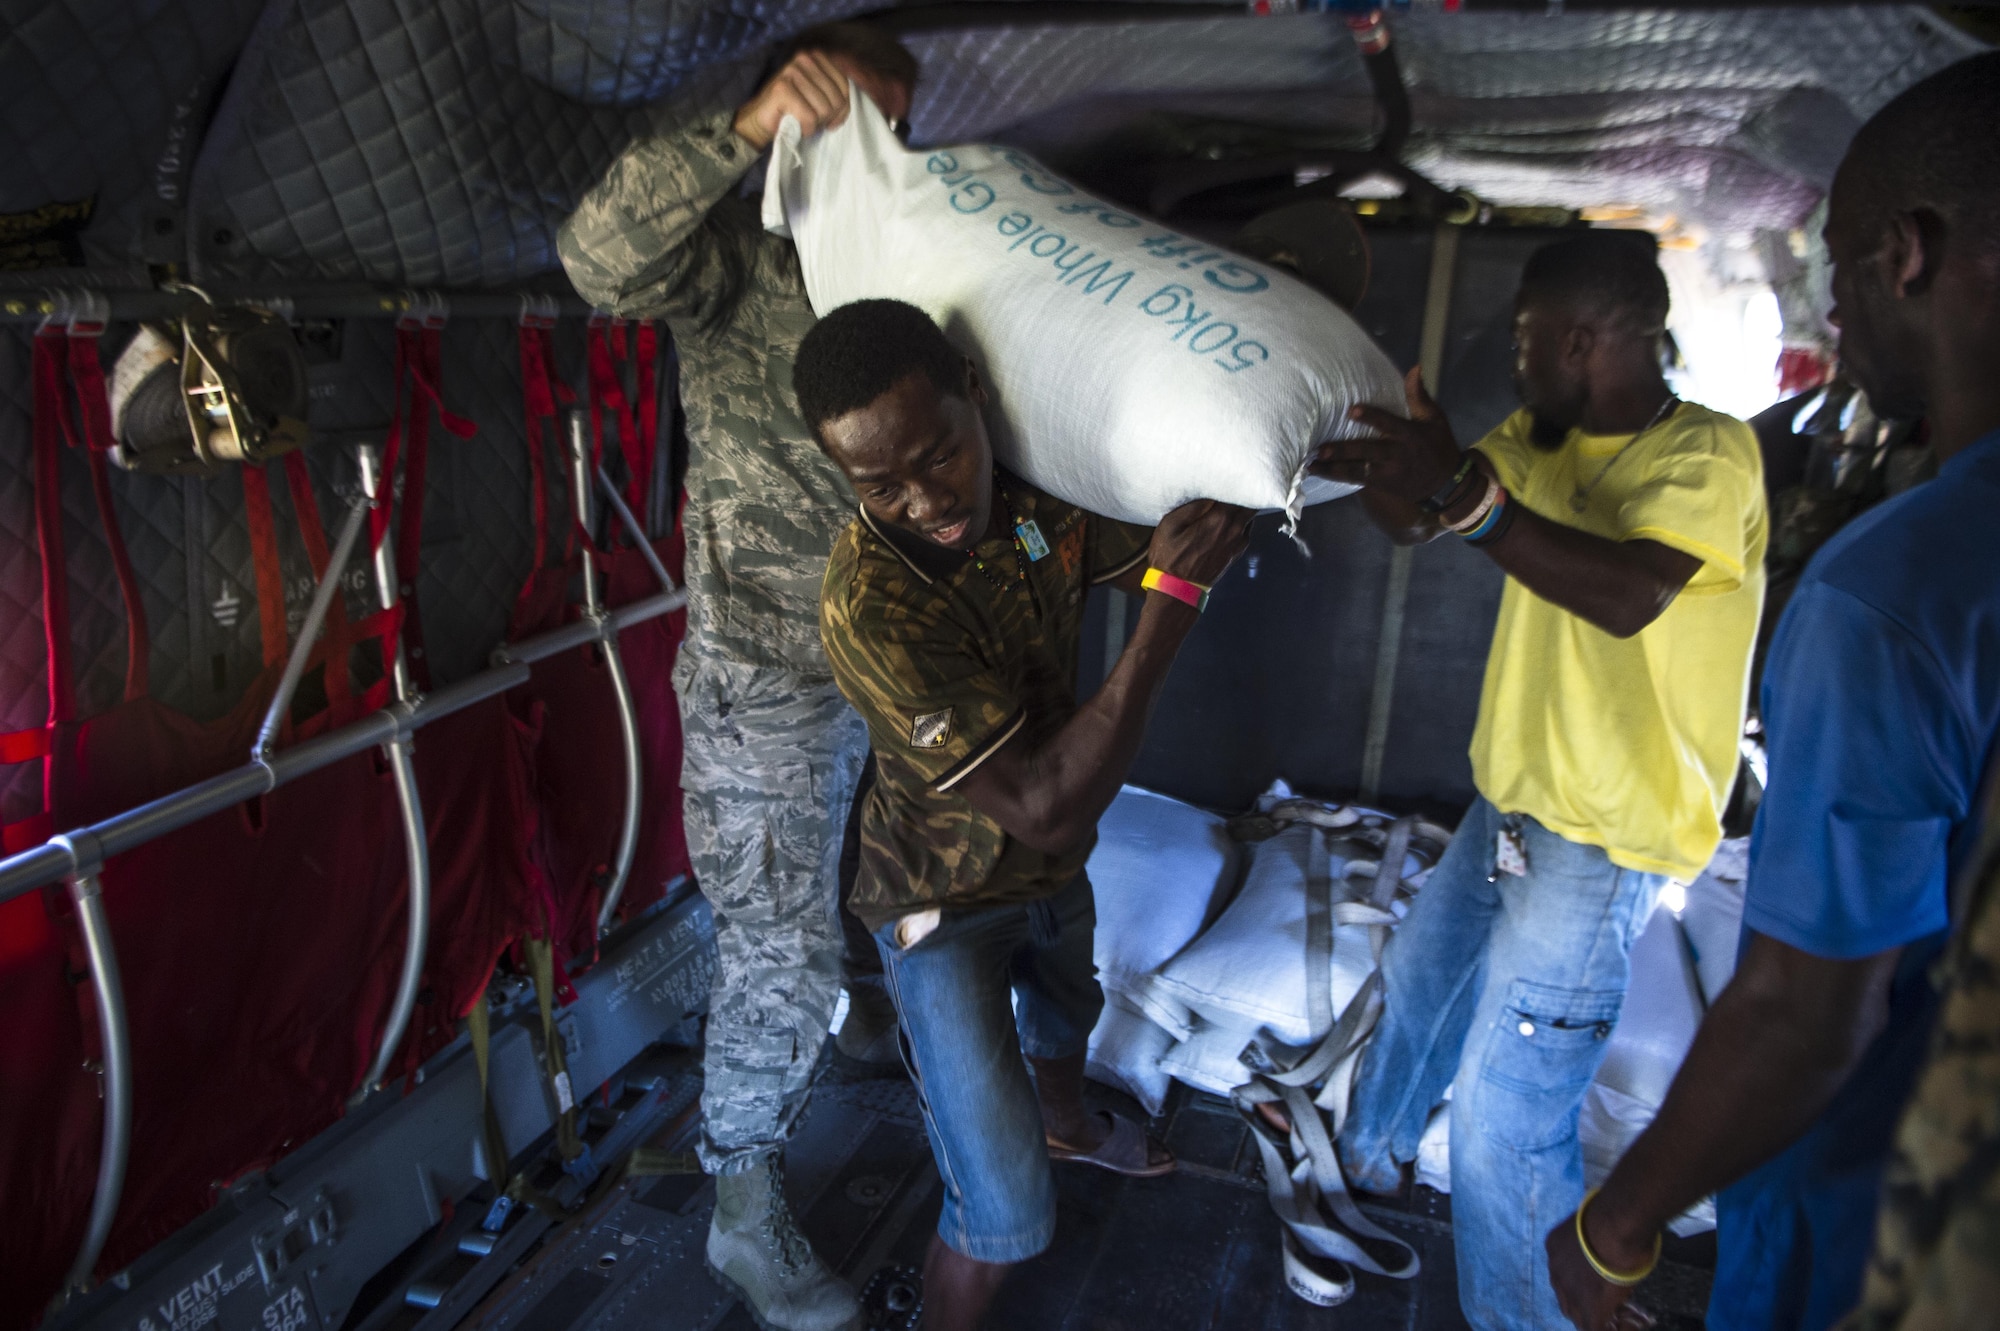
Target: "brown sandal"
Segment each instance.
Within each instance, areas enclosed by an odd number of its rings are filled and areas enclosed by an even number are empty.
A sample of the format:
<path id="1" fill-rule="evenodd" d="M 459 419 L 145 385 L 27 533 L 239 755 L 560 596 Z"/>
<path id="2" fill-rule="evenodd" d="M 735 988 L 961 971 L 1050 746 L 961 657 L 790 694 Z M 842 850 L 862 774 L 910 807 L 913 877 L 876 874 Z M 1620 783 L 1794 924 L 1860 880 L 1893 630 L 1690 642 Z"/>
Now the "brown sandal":
<path id="1" fill-rule="evenodd" d="M 1162 1143 L 1158 1147 L 1166 1156 L 1166 1160 L 1155 1162 L 1152 1157 L 1153 1139 L 1138 1123 L 1120 1114 L 1099 1111 L 1101 1116 L 1111 1121 L 1111 1131 L 1097 1148 L 1087 1152 L 1064 1146 L 1051 1139 L 1048 1143 L 1049 1154 L 1053 1160 L 1090 1164 L 1124 1176 L 1140 1178 L 1158 1177 L 1174 1172 L 1179 1163 Z"/>

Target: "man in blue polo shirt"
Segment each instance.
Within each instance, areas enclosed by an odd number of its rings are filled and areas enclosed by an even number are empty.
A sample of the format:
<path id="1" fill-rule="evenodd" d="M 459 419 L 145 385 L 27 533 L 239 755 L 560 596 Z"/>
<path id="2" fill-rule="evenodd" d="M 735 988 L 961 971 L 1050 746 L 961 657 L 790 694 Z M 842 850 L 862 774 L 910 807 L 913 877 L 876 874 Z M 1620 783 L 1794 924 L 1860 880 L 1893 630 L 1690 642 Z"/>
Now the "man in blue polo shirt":
<path id="1" fill-rule="evenodd" d="M 1928 971 L 1949 930 L 1949 874 L 1973 846 L 1979 792 L 2000 732 L 2000 133 L 2000 52 L 1954 64 L 1895 98 L 1858 133 L 1834 182 L 1827 233 L 1843 362 L 1883 417 L 1928 419 L 1940 476 L 1854 520 L 1809 565 L 1775 637 L 1762 691 L 1772 775 L 1754 833 L 1738 974 L 1710 1011 L 1659 1114 L 1598 1191 L 1548 1233 L 1549 1272 L 1565 1314 L 1583 1331 L 1602 1331 L 1656 1259 L 1662 1224 L 1704 1194 L 1718 1189 L 1718 1260 L 1708 1326 L 1823 1329 L 1854 1307 L 1868 1254 L 1889 1140 L 1924 1053 L 1937 999 Z"/>

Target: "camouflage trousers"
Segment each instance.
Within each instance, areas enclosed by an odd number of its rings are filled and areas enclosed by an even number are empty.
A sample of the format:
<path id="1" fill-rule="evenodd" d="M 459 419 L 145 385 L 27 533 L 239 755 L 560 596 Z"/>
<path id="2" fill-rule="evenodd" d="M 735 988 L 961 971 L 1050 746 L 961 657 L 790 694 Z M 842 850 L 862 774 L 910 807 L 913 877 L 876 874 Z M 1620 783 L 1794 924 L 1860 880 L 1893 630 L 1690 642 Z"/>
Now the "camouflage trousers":
<path id="1" fill-rule="evenodd" d="M 684 653 L 674 672 L 684 731 L 683 785 L 687 841 L 697 881 L 714 913 L 719 959 L 707 1026 L 701 1158 L 708 1173 L 726 1172 L 781 1144 L 790 1135 L 806 1103 L 841 988 L 842 929 L 838 916 L 838 873 L 844 827 L 868 743 L 866 728 L 831 682 Z"/>

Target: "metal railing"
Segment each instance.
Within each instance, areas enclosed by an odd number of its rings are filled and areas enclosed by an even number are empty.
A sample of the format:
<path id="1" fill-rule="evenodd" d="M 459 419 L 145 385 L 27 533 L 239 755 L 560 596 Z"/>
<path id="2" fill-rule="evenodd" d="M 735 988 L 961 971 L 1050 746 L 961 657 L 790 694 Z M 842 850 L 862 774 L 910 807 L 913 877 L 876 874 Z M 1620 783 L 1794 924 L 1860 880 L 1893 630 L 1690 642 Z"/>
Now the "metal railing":
<path id="1" fill-rule="evenodd" d="M 597 476 L 621 522 L 665 587 L 661 593 L 616 609 L 601 606 L 586 553 L 586 615 L 580 621 L 495 650 L 490 668 L 424 696 L 414 694 L 400 660 L 384 663 L 396 677 L 399 697 L 388 706 L 345 726 L 279 751 L 270 751 L 367 512 L 389 492 L 366 455 L 361 466 L 369 495 L 349 513 L 249 762 L 0 861 L 0 903 L 55 883 L 67 883 L 88 959 L 103 1047 L 103 1136 L 95 1192 L 84 1238 L 66 1279 L 65 1294 L 85 1290 L 110 1232 L 121 1196 L 130 1152 L 133 1099 L 130 1033 L 118 960 L 102 898 L 101 875 L 105 861 L 373 748 L 382 748 L 395 775 L 410 875 L 410 927 L 398 989 L 377 1055 L 356 1098 L 380 1084 L 408 1021 L 424 962 L 428 925 L 428 845 L 411 757 L 414 734 L 425 727 L 528 682 L 532 663 L 596 642 L 610 664 L 623 735 L 627 773 L 625 818 L 598 927 L 608 928 L 636 850 L 642 784 L 635 704 L 616 644 L 619 631 L 680 609 L 687 600 L 654 555 L 644 530 L 600 470 Z M 588 516 L 588 453 L 580 454 L 579 516 Z M 394 604 L 394 571 L 377 560 L 386 608 Z M 582 435 L 580 417 L 572 433 L 573 448 Z"/>

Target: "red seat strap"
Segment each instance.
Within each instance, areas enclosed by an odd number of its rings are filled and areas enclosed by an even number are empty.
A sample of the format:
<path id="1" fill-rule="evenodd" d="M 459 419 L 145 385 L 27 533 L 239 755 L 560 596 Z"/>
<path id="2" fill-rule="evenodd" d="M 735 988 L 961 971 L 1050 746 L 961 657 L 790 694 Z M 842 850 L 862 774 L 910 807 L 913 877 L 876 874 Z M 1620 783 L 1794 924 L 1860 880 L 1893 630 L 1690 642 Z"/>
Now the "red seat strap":
<path id="1" fill-rule="evenodd" d="M 613 352 L 615 346 L 618 360 L 626 359 L 626 322 L 593 313 L 587 333 L 589 399 L 593 470 L 603 464 L 603 414 L 612 411 L 628 473 L 635 478 L 641 465 L 636 425 Z M 591 544 L 589 533 L 581 533 L 581 539 Z"/>
<path id="2" fill-rule="evenodd" d="M 80 439 L 65 411 L 61 418 L 69 445 L 87 452 L 94 498 L 102 523 L 126 615 L 128 638 L 128 655 L 124 697 L 129 701 L 149 693 L 150 638 L 140 587 L 116 513 L 106 458 L 113 445 L 107 388 L 100 357 L 99 331 L 82 332 L 73 324 L 68 341 L 68 364 L 81 422 Z"/>
<path id="3" fill-rule="evenodd" d="M 548 536 L 550 516 L 550 494 L 547 475 L 548 449 L 555 447 L 560 457 L 563 441 L 558 419 L 558 404 L 570 405 L 576 397 L 556 373 L 552 331 L 555 316 L 546 312 L 526 312 L 521 318 L 519 336 L 525 429 L 532 486 L 533 552 L 528 579 L 524 581 L 520 600 L 525 601 L 531 593 L 536 576 L 548 563 Z"/>
<path id="4" fill-rule="evenodd" d="M 397 575 L 406 608 L 402 627 L 411 674 L 420 688 L 428 690 L 431 684 L 423 642 L 420 608 L 416 594 L 420 564 L 422 522 L 426 491 L 430 415 L 434 410 L 446 431 L 459 438 L 471 438 L 477 425 L 445 408 L 441 393 L 441 331 L 445 316 L 435 302 L 420 321 L 406 316 L 398 325 L 398 359 L 410 375 L 410 392 L 402 500 L 395 551 Z"/>
<path id="5" fill-rule="evenodd" d="M 658 426 L 658 385 L 657 376 L 659 349 L 658 329 L 651 320 L 637 324 L 638 455 L 640 464 L 630 481 L 628 505 L 643 524 L 647 521 L 648 505 L 656 461 Z"/>
<path id="6" fill-rule="evenodd" d="M 50 731 L 46 726 L 0 734 L 0 765 L 8 765 L 37 760 L 48 756 L 52 746 Z"/>
<path id="7" fill-rule="evenodd" d="M 44 812 L 10 824 L 0 826 L 0 852 L 11 855 L 35 848 L 46 842 L 53 834 L 53 821 L 50 813 Z"/>
<path id="8" fill-rule="evenodd" d="M 287 655 L 287 620 L 281 561 L 267 473 L 262 465 L 245 464 L 239 469 L 242 480 L 247 524 L 252 553 L 264 667 L 281 666 Z"/>
<path id="9" fill-rule="evenodd" d="M 76 704 L 70 656 L 70 623 L 66 562 L 64 555 L 59 460 L 64 411 L 61 363 L 66 335 L 61 328 L 45 327 L 35 337 L 32 354 L 32 433 L 37 538 L 41 562 L 42 602 L 49 698 L 48 717 L 51 724 L 75 720 Z"/>

